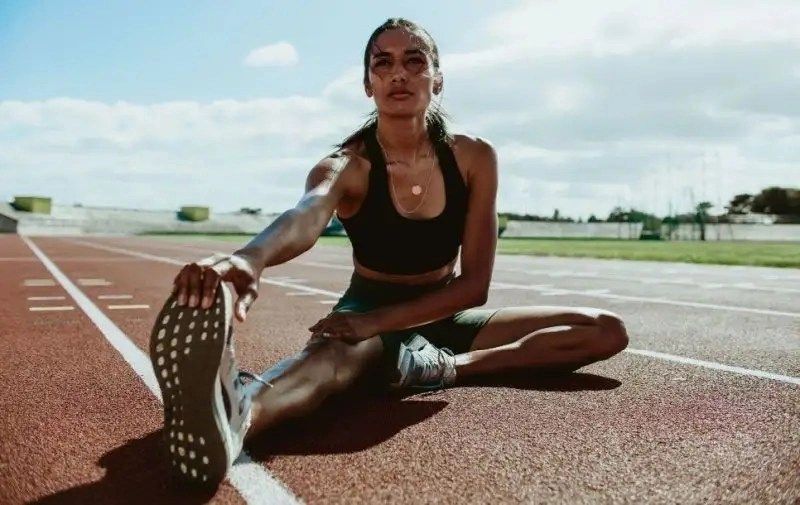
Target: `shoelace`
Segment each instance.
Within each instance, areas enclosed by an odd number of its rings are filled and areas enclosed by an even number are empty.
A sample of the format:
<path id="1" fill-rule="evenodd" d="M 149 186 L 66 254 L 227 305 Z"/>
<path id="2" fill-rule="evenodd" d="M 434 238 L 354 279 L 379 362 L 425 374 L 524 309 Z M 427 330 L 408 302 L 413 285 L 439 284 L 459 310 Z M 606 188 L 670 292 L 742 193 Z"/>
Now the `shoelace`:
<path id="1" fill-rule="evenodd" d="M 251 380 L 259 382 L 271 388 L 275 386 L 271 382 L 266 381 L 259 376 L 251 372 L 244 370 L 239 370 L 238 374 L 237 379 L 243 386 L 245 384 L 242 380 L 243 377 L 251 379 Z"/>
<path id="2" fill-rule="evenodd" d="M 418 353 L 425 359 L 422 362 L 422 370 L 419 377 L 421 382 L 426 383 L 433 381 L 433 384 L 418 387 L 435 389 L 440 388 L 444 385 L 444 377 L 447 367 L 447 360 L 446 355 L 451 357 L 454 355 L 453 351 L 446 347 L 438 348 L 430 344 Z M 431 351 L 425 352 L 428 347 L 432 348 L 433 354 Z"/>

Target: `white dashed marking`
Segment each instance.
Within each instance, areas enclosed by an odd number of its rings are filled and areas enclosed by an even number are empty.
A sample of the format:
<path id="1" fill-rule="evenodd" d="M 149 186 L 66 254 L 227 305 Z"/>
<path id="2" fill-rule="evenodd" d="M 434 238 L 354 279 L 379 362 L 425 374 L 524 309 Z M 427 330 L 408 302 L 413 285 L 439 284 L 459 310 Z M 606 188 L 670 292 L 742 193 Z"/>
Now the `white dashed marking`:
<path id="1" fill-rule="evenodd" d="M 105 300 L 111 300 L 132 299 L 133 297 L 134 296 L 127 294 L 110 294 L 108 295 L 100 295 L 99 294 L 98 299 Z"/>
<path id="2" fill-rule="evenodd" d="M 140 304 L 138 305 L 110 305 L 109 304 L 108 309 L 113 310 L 117 310 L 138 309 L 148 309 L 151 307 L 148 305 L 144 304 Z"/>
<path id="3" fill-rule="evenodd" d="M 89 278 L 79 278 L 78 283 L 82 286 L 109 286 L 113 284 L 105 279 Z"/>
<path id="4" fill-rule="evenodd" d="M 55 286 L 56 284 L 54 280 L 50 279 L 26 279 L 23 286 L 32 287 Z"/>
<path id="5" fill-rule="evenodd" d="M 72 306 L 44 306 L 40 307 L 29 307 L 29 311 L 35 312 L 44 311 L 69 311 L 75 308 Z"/>
<path id="6" fill-rule="evenodd" d="M 27 300 L 32 301 L 43 301 L 60 300 L 64 300 L 66 296 L 34 296 L 30 297 L 27 297 Z"/>

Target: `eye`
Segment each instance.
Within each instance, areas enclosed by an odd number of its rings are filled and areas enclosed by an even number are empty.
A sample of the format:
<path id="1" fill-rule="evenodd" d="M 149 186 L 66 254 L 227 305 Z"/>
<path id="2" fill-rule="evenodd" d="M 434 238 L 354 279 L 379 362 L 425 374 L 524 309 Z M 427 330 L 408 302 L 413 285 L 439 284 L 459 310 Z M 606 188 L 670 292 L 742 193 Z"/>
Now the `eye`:
<path id="1" fill-rule="evenodd" d="M 375 68 L 376 67 L 384 65 L 388 65 L 388 61 L 384 59 L 382 60 L 380 60 L 374 63 Z"/>

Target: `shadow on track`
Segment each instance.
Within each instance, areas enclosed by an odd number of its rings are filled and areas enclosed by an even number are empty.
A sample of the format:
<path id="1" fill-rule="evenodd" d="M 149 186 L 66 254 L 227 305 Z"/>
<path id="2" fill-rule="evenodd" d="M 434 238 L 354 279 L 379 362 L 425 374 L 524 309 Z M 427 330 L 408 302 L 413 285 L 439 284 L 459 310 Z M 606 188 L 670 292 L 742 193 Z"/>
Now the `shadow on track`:
<path id="1" fill-rule="evenodd" d="M 450 404 L 442 398 L 434 396 L 444 394 L 448 390 L 417 393 L 411 392 L 381 393 L 366 386 L 326 400 L 317 411 L 302 418 L 289 421 L 254 438 L 248 445 L 248 451 L 255 460 L 268 463 L 273 457 L 281 455 L 310 455 L 352 453 L 366 450 L 391 438 L 402 430 L 433 417 Z M 526 372 L 499 374 L 464 383 L 458 387 L 509 387 L 523 390 L 572 392 L 590 390 L 597 391 L 614 389 L 622 384 L 617 380 L 588 373 L 574 373 L 554 372 L 534 374 Z"/>
<path id="2" fill-rule="evenodd" d="M 98 465 L 106 469 L 106 473 L 101 480 L 61 491 L 31 503 L 39 505 L 86 504 L 130 504 L 157 503 L 184 504 L 188 505 L 206 503 L 217 492 L 213 490 L 199 491 L 170 481 L 167 465 L 162 456 L 161 429 L 139 438 L 130 440 L 126 443 L 109 451 L 99 459 Z"/>
<path id="3" fill-rule="evenodd" d="M 266 463 L 279 455 L 308 455 L 352 453 L 366 450 L 389 439 L 404 429 L 431 418 L 450 404 L 434 395 L 446 394 L 448 390 L 425 393 L 382 393 L 363 385 L 348 393 L 329 399 L 313 414 L 287 422 L 259 436 L 249 444 L 247 449 L 254 460 Z M 128 442 L 104 454 L 97 463 L 107 471 L 101 480 L 61 491 L 33 502 L 38 505 L 124 503 L 147 503 L 196 504 L 208 502 L 216 491 L 203 491 L 182 486 L 170 480 L 163 454 L 160 430 Z M 622 384 L 617 380 L 588 373 L 561 373 L 533 374 L 525 372 L 489 376 L 462 384 L 458 387 L 509 387 L 523 390 L 571 392 L 589 390 L 611 390 Z"/>
<path id="4" fill-rule="evenodd" d="M 460 383 L 458 387 L 507 387 L 525 390 L 570 392 L 588 390 L 592 391 L 611 390 L 620 386 L 621 382 L 615 379 L 584 372 L 562 372 L 556 371 L 535 373 L 527 371 L 498 374 L 474 379 Z"/>

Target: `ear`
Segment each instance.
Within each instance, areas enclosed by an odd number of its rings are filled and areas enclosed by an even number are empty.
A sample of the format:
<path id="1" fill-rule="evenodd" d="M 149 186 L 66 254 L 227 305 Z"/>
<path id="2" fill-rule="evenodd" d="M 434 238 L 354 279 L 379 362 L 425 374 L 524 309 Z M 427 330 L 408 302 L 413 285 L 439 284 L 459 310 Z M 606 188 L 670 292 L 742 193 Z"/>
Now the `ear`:
<path id="1" fill-rule="evenodd" d="M 372 97 L 373 93 L 371 84 L 367 83 L 365 83 L 365 92 L 368 97 Z"/>
<path id="2" fill-rule="evenodd" d="M 434 94 L 438 94 L 442 91 L 443 87 L 443 76 L 441 73 L 437 73 L 434 83 L 433 90 Z"/>

